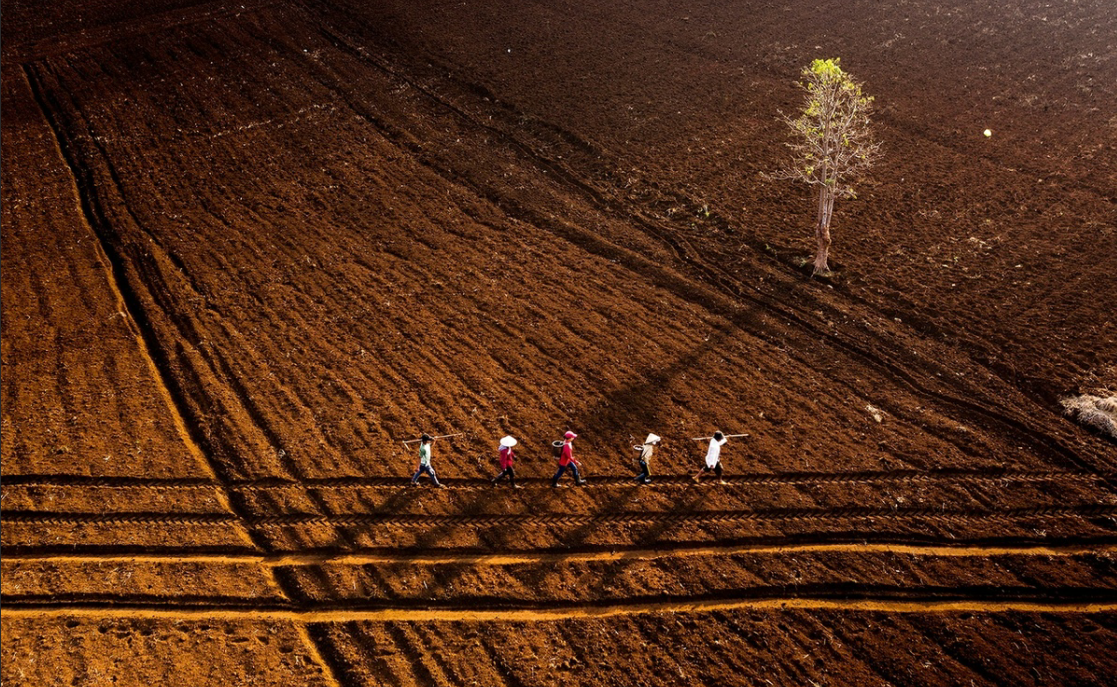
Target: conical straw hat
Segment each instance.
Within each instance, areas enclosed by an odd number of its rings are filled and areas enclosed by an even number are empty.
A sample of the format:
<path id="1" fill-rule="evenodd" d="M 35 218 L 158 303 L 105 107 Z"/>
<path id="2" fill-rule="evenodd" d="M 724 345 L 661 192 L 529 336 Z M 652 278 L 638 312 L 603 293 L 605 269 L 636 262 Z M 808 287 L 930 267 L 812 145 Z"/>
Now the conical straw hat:
<path id="1" fill-rule="evenodd" d="M 518 444 L 516 439 L 511 436 L 504 436 L 500 441 L 500 445 L 504 447 L 512 447 Z"/>
<path id="2" fill-rule="evenodd" d="M 648 444 L 659 442 L 662 438 L 653 433 L 649 433 L 646 439 L 645 443 Z"/>

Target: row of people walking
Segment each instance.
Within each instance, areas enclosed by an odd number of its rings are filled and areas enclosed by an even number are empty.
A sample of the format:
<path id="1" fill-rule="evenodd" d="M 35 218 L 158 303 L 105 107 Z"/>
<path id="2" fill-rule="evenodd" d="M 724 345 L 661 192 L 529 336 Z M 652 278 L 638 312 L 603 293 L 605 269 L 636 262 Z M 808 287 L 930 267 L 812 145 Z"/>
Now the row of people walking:
<path id="1" fill-rule="evenodd" d="M 552 444 L 558 464 L 558 468 L 551 480 L 551 487 L 559 488 L 561 479 L 568 470 L 579 487 L 587 483 L 580 471 L 581 464 L 574 456 L 573 442 L 579 436 L 572 431 L 567 431 L 563 439 Z M 507 479 L 511 488 L 521 488 L 516 484 L 515 467 L 516 458 L 514 449 L 519 443 L 513 436 L 505 436 L 499 441 L 498 458 L 500 472 L 490 480 L 495 485 Z M 713 473 L 721 484 L 725 484 L 720 458 L 721 447 L 728 441 L 728 437 L 720 430 L 709 436 L 700 439 L 710 439 L 703 466 L 692 478 L 696 483 L 704 475 Z M 433 437 L 425 433 L 420 437 L 419 465 L 411 480 L 411 486 L 417 486 L 422 475 L 427 473 L 434 487 L 440 488 L 444 486 L 438 479 L 436 472 L 431 464 L 433 442 L 444 437 Z M 633 447 L 638 453 L 637 462 L 639 470 L 633 481 L 645 485 L 651 483 L 651 462 L 656 448 L 662 439 L 654 433 L 649 433 L 644 443 Z"/>

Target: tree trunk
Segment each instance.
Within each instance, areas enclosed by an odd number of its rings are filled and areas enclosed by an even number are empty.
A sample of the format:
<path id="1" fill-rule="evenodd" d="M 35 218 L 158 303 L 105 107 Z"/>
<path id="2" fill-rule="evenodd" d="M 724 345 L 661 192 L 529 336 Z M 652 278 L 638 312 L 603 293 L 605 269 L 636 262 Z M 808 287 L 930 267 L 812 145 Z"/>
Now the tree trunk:
<path id="1" fill-rule="evenodd" d="M 828 261 L 828 252 L 831 244 L 830 229 L 830 220 L 833 208 L 834 196 L 832 190 L 826 187 L 822 187 L 819 194 L 818 221 L 816 227 L 816 234 L 818 246 L 813 269 L 812 276 L 829 272 Z"/>

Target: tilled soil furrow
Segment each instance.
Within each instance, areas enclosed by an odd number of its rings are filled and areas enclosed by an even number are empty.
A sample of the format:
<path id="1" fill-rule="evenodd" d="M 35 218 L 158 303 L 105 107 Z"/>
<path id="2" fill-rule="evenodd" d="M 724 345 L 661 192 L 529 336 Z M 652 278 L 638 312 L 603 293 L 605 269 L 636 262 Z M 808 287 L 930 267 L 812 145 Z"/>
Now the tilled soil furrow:
<path id="1" fill-rule="evenodd" d="M 240 399 L 239 404 L 249 407 L 255 402 L 250 402 L 252 397 L 264 398 L 268 394 L 260 392 L 267 390 L 254 391 L 250 391 L 248 387 L 242 389 L 237 393 L 232 395 Z M 462 341 L 454 345 L 446 347 L 446 351 L 450 353 L 450 356 L 446 355 L 438 354 L 437 357 L 460 357 L 461 347 L 463 345 L 470 344 L 477 340 L 468 336 L 463 336 Z M 273 445 L 277 445 L 281 447 L 286 446 L 285 442 L 280 440 L 284 438 L 281 437 L 278 432 L 279 430 L 268 432 L 269 437 L 267 441 Z M 313 403 L 315 399 L 296 393 L 295 397 L 299 399 L 298 404 L 308 408 Z M 582 332 L 572 338 L 568 335 L 566 335 L 570 340 L 568 345 L 573 348 L 579 338 L 585 338 L 591 335 L 593 332 Z M 228 378 L 239 379 L 241 371 L 230 369 L 223 371 L 222 375 Z M 269 422 L 278 422 L 280 421 L 273 418 L 265 418 L 258 412 L 256 417 L 258 426 L 262 422 L 266 427 Z M 445 398 L 431 399 L 433 401 L 437 400 L 437 404 L 442 405 L 446 405 L 447 403 L 458 402 L 453 399 L 451 394 Z M 304 328 L 311 326 L 311 322 L 295 317 L 295 323 L 298 328 Z M 613 336 L 611 328 L 603 333 L 602 341 L 607 341 L 611 345 L 615 343 L 610 336 Z M 355 108 L 362 112 L 369 111 L 370 107 L 365 103 L 355 103 Z M 445 370 L 445 364 L 443 367 L 438 369 L 438 375 L 443 376 L 452 373 L 452 370 Z M 297 419 L 300 414 L 304 417 L 306 413 L 302 410 L 298 410 L 292 418 Z M 472 393 L 471 389 L 477 388 L 475 384 L 466 384 L 467 390 L 470 394 Z M 191 265 L 188 263 L 180 263 L 183 269 L 191 270 Z M 282 449 L 279 449 L 281 453 L 286 456 L 289 452 Z M 293 253 L 292 258 L 298 257 L 295 253 L 295 249 L 288 251 Z M 340 307 L 342 303 L 338 302 L 331 306 L 332 307 L 336 306 Z M 315 432 L 308 432 L 312 440 Z M 353 293 L 359 293 L 359 289 L 353 289 Z M 314 293 L 318 293 L 318 289 L 314 288 Z M 335 69 L 338 65 L 330 65 Z M 447 165 L 441 165 L 443 169 Z M 238 341 L 236 345 L 242 345 Z M 231 334 L 229 334 L 230 337 L 235 338 Z M 449 405 L 447 405 L 447 409 L 450 409 Z M 435 388 L 439 387 L 436 383 Z M 332 81 L 330 85 L 334 85 Z M 314 238 L 318 238 L 316 234 Z M 215 303 L 213 307 L 217 307 Z M 279 427 L 278 423 L 275 427 Z M 223 307 L 220 311 L 223 312 Z M 308 258 L 310 256 L 304 256 Z"/>
<path id="2" fill-rule="evenodd" d="M 831 538 L 788 538 L 783 540 L 746 543 L 721 543 L 709 546 L 669 544 L 647 549 L 615 546 L 605 550 L 582 551 L 434 552 L 402 551 L 368 552 L 346 550 L 311 552 L 280 552 L 261 554 L 247 550 L 179 552 L 173 551 L 129 553 L 125 551 L 77 552 L 54 552 L 47 550 L 19 550 L 5 554 L 4 561 L 67 564 L 100 562 L 107 563 L 170 563 L 253 564 L 274 567 L 399 564 L 426 565 L 465 564 L 476 566 L 492 566 L 595 561 L 630 561 L 697 556 L 722 556 L 740 554 L 789 554 L 814 552 L 863 553 L 884 553 L 949 557 L 1026 556 L 1071 556 L 1117 552 L 1117 536 L 1108 538 L 1085 538 L 1074 541 L 1030 541 L 959 542 L 955 540 L 929 542 L 896 540 L 875 542 L 871 534 L 854 541 L 835 541 Z"/>
<path id="3" fill-rule="evenodd" d="M 490 566 L 455 563 L 419 565 L 408 562 L 351 565 L 331 564 L 298 568 L 293 575 L 306 603 L 447 603 L 496 605 L 526 603 L 612 603 L 634 598 L 746 595 L 755 590 L 781 587 L 815 589 L 855 589 L 867 584 L 890 588 L 962 588 L 1051 590 L 1060 588 L 1117 593 L 1109 551 L 1056 557 L 1037 555 L 938 556 L 930 553 L 792 550 L 778 553 L 733 553 L 618 560 L 614 559 L 529 562 Z"/>
<path id="4" fill-rule="evenodd" d="M 241 396 L 241 398 L 245 398 L 245 394 L 240 394 Z"/>
<path id="5" fill-rule="evenodd" d="M 118 42 L 123 39 L 161 33 L 170 29 L 188 26 L 195 23 L 217 20 L 234 13 L 238 15 L 259 10 L 275 4 L 275 0 L 243 0 L 233 7 L 223 2 L 212 2 L 194 5 L 184 9 L 172 10 L 62 35 L 56 35 L 30 42 L 19 42 L 12 46 L 5 46 L 5 59 L 17 62 L 31 62 L 54 56 L 78 52 L 106 44 Z"/>
<path id="6" fill-rule="evenodd" d="M 130 320 L 108 264 L 82 214 L 81 193 L 25 72 L 18 66 L 4 69 L 3 81 L 5 122 L 20 121 L 21 133 L 4 126 L 4 190 L 3 222 L 4 268 L 3 293 L 4 425 L 2 447 L 5 477 L 64 465 L 64 469 L 93 474 L 205 475 L 207 471 L 193 447 L 162 387 L 149 355 Z"/>
<path id="7" fill-rule="evenodd" d="M 1117 517 L 1117 505 L 1091 503 L 1074 505 L 1007 508 L 999 510 L 959 509 L 924 507 L 879 508 L 856 506 L 826 509 L 796 508 L 678 513 L 630 512 L 608 512 L 596 514 L 477 515 L 400 515 L 371 513 L 333 514 L 298 513 L 264 516 L 211 513 L 188 514 L 122 513 L 108 515 L 97 513 L 54 513 L 47 511 L 15 511 L 4 513 L 3 520 L 13 523 L 72 524 L 207 524 L 242 521 L 254 527 L 278 527 L 317 524 L 339 526 L 378 524 L 415 527 L 494 526 L 519 524 L 576 526 L 603 523 L 710 522 L 858 519 L 863 518 L 947 520 L 999 520 L 1040 517 Z"/>
<path id="8" fill-rule="evenodd" d="M 312 660 L 323 672 L 323 676 L 329 687 L 342 687 L 340 664 L 335 653 L 332 653 L 333 645 L 329 643 L 328 638 L 316 631 L 314 624 L 295 624 L 295 630 L 309 653 Z"/>
<path id="9" fill-rule="evenodd" d="M 765 473 L 725 475 L 723 479 L 730 484 L 816 484 L 938 481 L 947 482 L 1103 482 L 1117 479 L 1117 474 L 1086 471 L 1028 471 L 1003 468 L 949 469 L 927 471 L 907 470 L 841 472 L 801 472 L 770 474 Z M 163 490 L 212 488 L 218 484 L 206 478 L 170 479 L 135 477 L 92 477 L 81 475 L 50 475 L 21 474 L 4 477 L 4 487 L 60 486 Z M 403 477 L 374 477 L 347 476 L 330 478 L 230 480 L 226 487 L 239 491 L 261 491 L 291 489 L 331 489 L 364 488 L 405 489 L 409 486 Z M 493 486 L 488 479 L 445 478 L 440 480 L 453 488 L 493 490 Z M 595 476 L 587 487 L 614 486 L 632 486 L 630 477 Z M 652 485 L 686 485 L 691 484 L 690 475 L 666 475 L 656 474 Z M 532 488 L 549 487 L 549 479 L 530 477 L 517 477 L 517 483 Z"/>
<path id="10" fill-rule="evenodd" d="M 1117 590 L 1058 588 L 1041 590 L 978 586 L 934 588 L 890 587 L 879 585 L 807 585 L 791 587 L 753 588 L 746 593 L 666 599 L 660 596 L 611 604 L 455 604 L 438 604 L 420 600 L 410 604 L 390 604 L 347 602 L 343 605 L 318 604 L 295 607 L 284 603 L 205 605 L 131 603 L 117 599 L 110 602 L 53 603 L 7 602 L 4 615 L 11 618 L 69 616 L 109 618 L 158 618 L 267 619 L 309 622 L 454 620 L 461 621 L 513 620 L 542 621 L 668 612 L 682 613 L 751 609 L 786 609 L 801 608 L 899 612 L 959 611 L 980 612 L 1027 611 L 1038 612 L 1101 613 L 1117 611 Z"/>
<path id="11" fill-rule="evenodd" d="M 60 120 L 60 104 L 44 86 L 43 75 L 25 65 L 23 73 L 42 114 L 50 127 L 60 155 L 68 166 L 87 225 L 95 238 L 108 273 L 108 279 L 122 314 L 135 331 L 137 346 L 151 369 L 153 378 L 170 411 L 184 443 L 191 454 L 217 484 L 220 504 L 235 519 L 229 525 L 241 531 L 246 541 L 259 545 L 251 531 L 244 529 L 237 504 L 223 484 L 227 477 L 224 468 L 203 446 L 205 440 L 201 429 L 196 423 L 188 424 L 188 406 L 178 385 L 165 351 L 161 349 L 140 297 L 134 292 L 126 277 L 125 264 L 118 245 L 113 241 L 112 214 L 102 206 L 104 200 L 96 190 L 98 182 L 93 171 L 82 164 L 74 142 Z M 90 139 L 108 166 L 109 177 L 117 190 L 121 192 L 121 182 L 103 147 L 91 135 Z M 140 223 L 126 203 L 125 208 L 134 222 Z M 193 523 L 212 523 L 212 520 L 189 520 Z"/>
<path id="12" fill-rule="evenodd" d="M 320 653 L 321 663 L 328 666 L 336 683 L 344 685 L 363 684 L 369 681 L 361 672 L 375 669 L 378 678 L 384 679 L 384 674 L 375 663 L 375 656 L 363 654 L 351 639 L 349 629 L 353 623 L 309 623 L 304 625 L 307 643 L 315 646 Z M 399 682 L 391 681 L 387 683 L 392 687 L 403 687 Z M 361 665 L 370 663 L 374 666 Z"/>
<path id="13" fill-rule="evenodd" d="M 1059 414 L 1059 398 L 1114 382 L 1113 253 L 1103 250 L 1115 225 L 1110 128 L 1115 15 L 1104 1 L 852 3 L 836 14 L 805 0 L 782 3 L 354 0 L 105 0 L 5 3 L 4 66 L 2 623 L 4 684 L 208 684 L 607 686 L 790 684 L 1101 684 L 1112 679 L 1117 617 L 1117 469 L 1110 445 Z M 859 76 L 876 99 L 886 158 L 836 216 L 833 274 L 809 279 L 797 262 L 811 250 L 807 200 L 766 176 L 783 151 L 778 111 L 796 107 L 791 78 L 823 49 Z M 449 489 L 408 488 L 416 447 L 398 443 L 423 433 L 465 435 L 436 443 L 434 463 Z M 587 487 L 551 490 L 551 440 L 573 429 Z M 725 483 L 689 481 L 706 447 L 684 437 L 749 432 L 724 448 Z M 649 488 L 632 483 L 632 446 L 651 430 L 664 436 Z M 493 487 L 496 436 L 516 436 L 519 490 Z"/>
<path id="14" fill-rule="evenodd" d="M 1039 453 L 1060 457 L 1063 463 L 1074 468 L 1090 468 L 1092 463 L 1066 444 L 1065 438 L 1052 433 L 1005 407 L 996 405 L 993 398 L 983 399 L 984 391 L 965 380 L 956 379 L 938 360 L 919 355 L 917 351 L 878 336 L 869 342 L 857 333 L 821 327 L 806 311 L 820 305 L 774 297 L 732 275 L 721 265 L 727 256 L 718 250 L 715 242 L 712 252 L 706 241 L 701 250 L 682 251 L 687 257 L 684 273 L 696 272 L 700 277 L 696 282 L 714 285 L 735 299 L 746 299 L 796 330 L 797 334 L 811 334 L 818 341 L 851 358 L 860 359 L 868 368 L 885 368 L 891 373 L 891 380 L 907 387 L 916 397 L 962 412 L 958 417 L 975 416 L 1000 428 L 1000 433 L 1017 441 L 1024 436 Z M 522 138 L 522 127 L 513 125 L 506 129 L 482 122 L 454 102 L 416 80 L 390 67 L 367 51 L 349 49 L 355 54 L 409 84 L 437 103 L 457 114 L 470 126 L 498 135 L 537 164 L 541 165 L 588 197 L 592 204 L 608 212 L 617 212 L 618 204 L 601 193 L 587 176 L 569 168 L 552 155 L 543 154 Z M 623 215 L 637 222 L 651 235 L 667 242 L 680 233 L 677 227 L 664 227 L 646 217 L 632 213 L 631 203 L 620 206 Z M 769 343 L 778 344 L 786 339 L 786 332 L 772 331 L 770 326 L 759 327 L 753 318 L 735 318 L 735 325 Z M 646 262 L 634 265 L 634 271 L 648 271 L 658 267 Z M 614 254 L 621 250 L 602 237 L 594 238 L 609 245 L 608 253 Z M 506 116 L 498 105 L 484 109 Z M 582 247 L 594 252 L 589 242 L 581 242 Z M 698 207 L 698 201 L 687 199 L 688 204 Z"/>

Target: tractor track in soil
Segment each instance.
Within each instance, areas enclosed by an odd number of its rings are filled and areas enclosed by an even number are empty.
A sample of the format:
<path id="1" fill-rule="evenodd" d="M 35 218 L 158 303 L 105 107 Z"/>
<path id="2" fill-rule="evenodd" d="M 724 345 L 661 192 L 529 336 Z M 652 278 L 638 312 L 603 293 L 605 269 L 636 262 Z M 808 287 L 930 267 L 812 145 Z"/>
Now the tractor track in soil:
<path id="1" fill-rule="evenodd" d="M 3 615 L 10 618 L 70 617 L 152 619 L 266 620 L 311 623 L 366 621 L 549 621 L 655 613 L 693 613 L 738 610 L 828 609 L 854 611 L 917 612 L 1030 612 L 1105 613 L 1117 610 L 1117 592 L 1107 590 L 971 588 L 902 588 L 873 585 L 820 585 L 816 588 L 802 587 L 754 588 L 747 594 L 671 599 L 634 599 L 621 603 L 515 605 L 511 604 L 439 605 L 420 602 L 411 605 L 389 604 L 300 605 L 283 603 L 155 604 L 145 598 L 130 604 L 126 599 L 106 603 L 53 603 L 7 601 Z"/>
<path id="2" fill-rule="evenodd" d="M 367 525 L 385 525 L 403 527 L 433 527 L 531 525 L 584 526 L 611 523 L 641 524 L 757 522 L 857 519 L 919 519 L 933 521 L 1011 520 L 1025 518 L 1098 517 L 1117 517 L 1117 505 L 1101 504 L 1025 507 L 990 510 L 964 508 L 906 507 L 779 508 L 752 510 L 708 511 L 685 513 L 609 512 L 594 514 L 475 515 L 405 515 L 385 513 L 343 513 L 333 514 L 289 513 L 270 515 L 241 515 L 220 513 L 193 513 L 173 514 L 149 512 L 103 514 L 97 513 L 64 513 L 45 511 L 12 511 L 4 515 L 4 521 L 11 523 L 72 526 L 81 525 L 131 525 L 150 524 L 209 525 L 242 522 L 252 528 L 282 527 L 316 525 L 347 527 Z"/>
<path id="3" fill-rule="evenodd" d="M 883 553 L 913 556 L 957 557 L 1030 556 L 1052 557 L 1107 554 L 1117 552 L 1117 537 L 1084 539 L 1072 543 L 1042 542 L 998 542 L 985 544 L 941 541 L 935 543 L 854 541 L 841 543 L 817 541 L 786 540 L 782 543 L 723 543 L 705 546 L 666 545 L 655 548 L 611 547 L 607 550 L 577 551 L 450 552 L 440 553 L 398 551 L 374 552 L 352 551 L 278 552 L 263 554 L 241 551 L 228 551 L 219 553 L 170 551 L 153 553 L 124 553 L 112 551 L 82 553 L 66 552 L 24 552 L 6 553 L 4 560 L 38 564 L 131 563 L 240 565 L 249 564 L 270 567 L 295 567 L 333 565 L 384 565 L 389 564 L 506 566 L 547 563 L 634 561 L 647 561 L 668 558 L 753 554 L 757 555 L 815 553 Z"/>
<path id="4" fill-rule="evenodd" d="M 172 411 L 183 438 L 192 453 L 204 463 L 219 492 L 221 504 L 233 517 L 230 526 L 238 529 L 241 537 L 256 548 L 264 549 L 266 544 L 261 537 L 247 522 L 243 506 L 230 495 L 228 470 L 215 456 L 203 427 L 192 415 L 187 391 L 171 369 L 168 351 L 160 347 L 159 338 L 140 297 L 126 277 L 125 260 L 112 238 L 116 236 L 100 195 L 96 193 L 93 172 L 82 164 L 81 158 L 73 149 L 58 118 L 57 108 L 51 108 L 50 96 L 37 75 L 27 64 L 22 64 L 21 72 L 52 135 L 58 155 L 67 168 L 85 225 L 95 238 L 112 289 L 136 334 L 137 345 L 142 349 L 160 389 Z M 313 659 L 319 664 L 329 683 L 338 684 L 333 665 L 323 659 L 322 646 L 302 628 L 300 632 Z M 107 166 L 112 184 L 122 196 L 122 185 L 116 170 L 102 144 L 90 135 L 98 153 Z M 253 413 L 254 407 L 241 389 L 236 388 L 238 396 L 261 430 L 267 431 L 271 428 Z M 272 583 L 287 598 L 296 592 L 268 567 Z M 135 226 L 142 226 L 131 207 L 123 203 Z"/>

